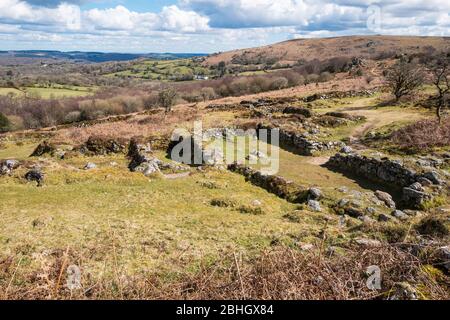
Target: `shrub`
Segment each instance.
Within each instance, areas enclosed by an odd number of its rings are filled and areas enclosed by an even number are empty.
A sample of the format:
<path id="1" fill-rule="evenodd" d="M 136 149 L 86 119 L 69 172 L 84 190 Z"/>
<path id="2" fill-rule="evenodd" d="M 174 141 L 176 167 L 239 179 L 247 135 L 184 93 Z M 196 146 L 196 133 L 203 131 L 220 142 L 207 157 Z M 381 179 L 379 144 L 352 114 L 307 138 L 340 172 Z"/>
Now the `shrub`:
<path id="1" fill-rule="evenodd" d="M 288 87 L 288 80 L 284 77 L 279 77 L 274 79 L 273 79 L 270 87 L 271 87 L 272 90 L 279 90 Z"/>
<path id="2" fill-rule="evenodd" d="M 392 133 L 390 137 L 391 142 L 397 145 L 402 149 L 405 149 L 411 151 L 420 151 L 425 152 L 436 147 L 442 147 L 450 145 L 450 121 L 444 122 L 441 124 L 435 120 L 423 120 L 407 126 Z"/>
<path id="3" fill-rule="evenodd" d="M 2 113 L 0 113 L 0 133 L 10 131 L 12 126 L 10 120 Z"/>
<path id="4" fill-rule="evenodd" d="M 81 112 L 79 111 L 72 111 L 67 114 L 64 119 L 64 122 L 68 124 L 80 121 L 81 117 Z"/>
<path id="5" fill-rule="evenodd" d="M 177 97 L 177 93 L 174 88 L 169 87 L 159 92 L 159 103 L 164 109 L 165 107 L 166 112 L 170 112 L 172 107 L 173 106 L 175 102 Z"/>

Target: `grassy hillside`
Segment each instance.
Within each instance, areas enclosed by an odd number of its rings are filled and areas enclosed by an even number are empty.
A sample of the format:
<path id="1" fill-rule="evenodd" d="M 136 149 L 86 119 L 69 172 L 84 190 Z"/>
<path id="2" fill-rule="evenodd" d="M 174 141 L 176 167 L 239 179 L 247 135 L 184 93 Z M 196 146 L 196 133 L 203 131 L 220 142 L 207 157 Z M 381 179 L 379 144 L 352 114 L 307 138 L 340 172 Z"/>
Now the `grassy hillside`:
<path id="1" fill-rule="evenodd" d="M 272 65 L 276 63 L 293 65 L 302 60 L 309 61 L 314 59 L 323 60 L 335 57 L 351 57 L 374 58 L 389 54 L 395 54 L 418 52 L 430 50 L 434 50 L 441 51 L 450 49 L 450 38 L 446 37 L 421 37 L 387 36 L 350 36 L 346 37 L 313 39 L 297 39 L 262 47 L 237 50 L 211 55 L 205 59 L 204 66 L 217 65 L 221 60 L 229 64 L 261 64 L 256 62 L 270 61 Z"/>

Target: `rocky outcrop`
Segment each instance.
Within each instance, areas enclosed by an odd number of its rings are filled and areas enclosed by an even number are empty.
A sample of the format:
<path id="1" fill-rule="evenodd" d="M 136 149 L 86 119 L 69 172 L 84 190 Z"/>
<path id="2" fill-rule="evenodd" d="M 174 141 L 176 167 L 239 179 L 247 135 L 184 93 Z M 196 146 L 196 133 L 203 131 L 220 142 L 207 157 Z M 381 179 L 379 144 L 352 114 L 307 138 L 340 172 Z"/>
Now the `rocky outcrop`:
<path id="1" fill-rule="evenodd" d="M 335 99 L 339 99 L 353 97 L 359 97 L 370 96 L 374 94 L 374 91 L 368 90 L 359 91 L 355 91 L 351 90 L 352 91 L 335 91 L 323 93 L 318 93 L 308 96 L 304 98 L 303 99 L 304 102 L 312 102 L 318 100 Z"/>
<path id="2" fill-rule="evenodd" d="M 128 166 L 131 172 L 142 172 L 146 177 L 152 174 L 160 171 L 160 167 L 163 163 L 158 159 L 151 156 L 151 147 L 150 143 L 146 143 L 141 140 L 137 138 L 132 138 L 129 144 L 127 156 L 131 160 Z"/>
<path id="3" fill-rule="evenodd" d="M 287 180 L 281 177 L 272 175 L 265 175 L 258 171 L 245 166 L 234 163 L 229 165 L 228 168 L 230 171 L 238 173 L 244 176 L 246 180 L 257 186 L 261 187 L 269 192 L 274 194 L 281 198 L 285 199 L 290 202 L 295 203 L 303 203 L 307 200 L 309 193 L 309 189 Z"/>
<path id="4" fill-rule="evenodd" d="M 394 190 L 401 191 L 402 197 L 402 205 L 411 208 L 420 208 L 424 202 L 429 201 L 433 198 L 432 194 L 427 192 L 420 182 L 426 180 L 437 185 L 442 182 L 436 173 L 428 173 L 420 174 L 409 168 L 397 161 L 386 159 L 382 159 L 370 158 L 356 154 L 347 154 L 349 155 L 336 154 L 327 162 L 327 166 L 331 167 L 338 171 L 347 172 L 386 186 Z M 388 198 L 379 191 L 377 197 L 384 201 L 388 206 L 393 207 Z"/>
<path id="5" fill-rule="evenodd" d="M 289 131 L 279 129 L 279 139 L 280 147 L 287 150 L 300 155 L 308 156 L 312 156 L 316 153 L 322 151 L 330 150 L 342 147 L 344 144 L 338 141 L 336 142 L 323 142 L 311 140 L 304 136 L 304 135 Z M 277 129 L 270 126 L 266 126 L 262 124 L 258 124 L 257 128 L 257 132 L 262 129 L 268 129 L 266 130 Z M 270 136 L 269 138 L 267 142 L 271 143 Z"/>
<path id="6" fill-rule="evenodd" d="M 113 153 L 123 153 L 126 148 L 126 144 L 125 140 L 119 139 L 114 139 L 106 137 L 96 136 L 90 136 L 84 144 L 76 150 L 83 154 L 94 155 L 105 155 Z"/>
<path id="7" fill-rule="evenodd" d="M 19 167 L 20 165 L 19 161 L 15 160 L 0 160 L 0 176 L 3 175 L 8 175 L 12 174 L 13 170 Z"/>
<path id="8" fill-rule="evenodd" d="M 43 154 L 47 154 L 51 155 L 55 152 L 56 148 L 55 146 L 47 141 L 43 141 L 43 142 L 39 144 L 30 156 L 31 157 L 37 157 L 45 155 Z"/>

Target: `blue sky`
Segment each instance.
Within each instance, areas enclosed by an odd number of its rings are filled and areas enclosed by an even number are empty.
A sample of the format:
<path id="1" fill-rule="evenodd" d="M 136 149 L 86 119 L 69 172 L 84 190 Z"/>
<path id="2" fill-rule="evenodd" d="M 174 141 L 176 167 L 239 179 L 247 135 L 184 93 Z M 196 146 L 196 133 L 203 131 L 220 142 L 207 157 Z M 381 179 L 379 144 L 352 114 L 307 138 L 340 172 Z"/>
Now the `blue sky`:
<path id="1" fill-rule="evenodd" d="M 82 50 L 113 52 L 201 52 L 208 53 L 263 45 L 295 38 L 322 37 L 361 34 L 421 35 L 450 36 L 450 0 L 361 0 L 155 0 L 0 0 L 0 50 L 27 49 Z"/>

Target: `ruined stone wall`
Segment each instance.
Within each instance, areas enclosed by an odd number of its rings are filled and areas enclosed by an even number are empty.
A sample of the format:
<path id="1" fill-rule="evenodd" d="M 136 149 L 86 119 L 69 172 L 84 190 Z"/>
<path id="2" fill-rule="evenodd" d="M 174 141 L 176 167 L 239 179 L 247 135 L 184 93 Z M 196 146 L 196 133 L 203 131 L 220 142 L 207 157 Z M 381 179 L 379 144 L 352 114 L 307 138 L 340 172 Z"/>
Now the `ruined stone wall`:
<path id="1" fill-rule="evenodd" d="M 426 201 L 430 201 L 436 196 L 440 194 L 440 186 L 444 183 L 436 172 L 417 173 L 399 162 L 387 159 L 380 159 L 370 158 L 356 154 L 345 155 L 337 154 L 328 161 L 327 166 L 331 167 L 340 171 L 347 172 L 384 185 L 393 189 L 401 190 L 402 199 L 401 200 L 401 205 L 408 208 L 420 209 Z"/>
<path id="2" fill-rule="evenodd" d="M 317 152 L 334 149 L 335 148 L 342 147 L 344 143 L 338 142 L 324 142 L 316 141 L 308 139 L 301 135 L 294 132 L 279 129 L 280 147 L 287 150 L 300 155 L 307 156 L 313 156 Z M 261 124 L 257 125 L 257 130 L 264 129 L 270 130 L 275 128 L 269 126 L 265 126 Z M 271 144 L 270 137 L 269 138 L 267 142 Z"/>
<path id="3" fill-rule="evenodd" d="M 390 160 L 381 160 L 373 158 L 370 158 L 356 154 L 345 155 L 341 154 L 336 154 L 335 156 L 331 157 L 327 164 L 327 165 L 337 169 L 347 171 L 372 181 L 391 185 L 399 189 L 409 186 L 417 181 L 419 177 L 417 173 L 410 169 L 406 168 L 400 163 Z"/>
<path id="4" fill-rule="evenodd" d="M 266 190 L 269 192 L 274 194 L 281 198 L 285 199 L 290 202 L 295 203 L 302 203 L 306 201 L 308 195 L 309 189 L 287 180 L 281 177 L 272 175 L 263 175 L 261 172 L 245 166 L 234 163 L 228 166 L 228 169 L 233 172 L 238 173 L 242 175 L 249 181 L 253 184 Z"/>

